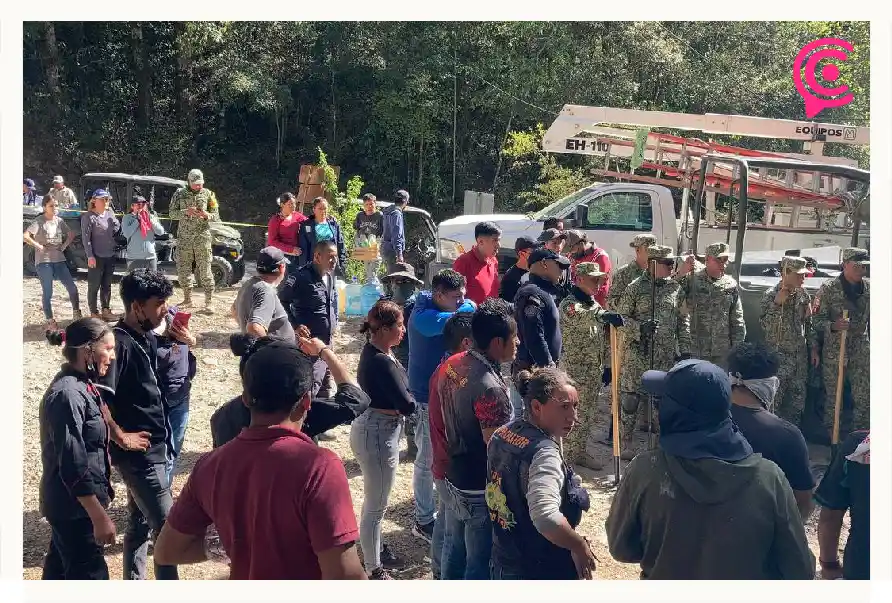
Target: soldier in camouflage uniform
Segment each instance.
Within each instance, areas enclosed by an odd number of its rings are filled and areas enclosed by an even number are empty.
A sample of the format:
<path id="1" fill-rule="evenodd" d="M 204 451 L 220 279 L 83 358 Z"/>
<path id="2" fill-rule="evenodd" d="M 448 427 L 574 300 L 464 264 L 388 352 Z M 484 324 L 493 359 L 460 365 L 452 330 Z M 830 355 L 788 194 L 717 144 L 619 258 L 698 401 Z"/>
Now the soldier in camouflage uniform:
<path id="1" fill-rule="evenodd" d="M 641 276 L 647 271 L 648 259 L 647 249 L 651 246 L 657 244 L 657 238 L 651 234 L 642 234 L 634 237 L 629 246 L 634 248 L 636 259 L 614 271 L 611 277 L 611 283 L 607 300 L 607 309 L 614 310 L 624 291 L 632 281 Z"/>
<path id="2" fill-rule="evenodd" d="M 622 449 L 621 459 L 630 460 L 635 454 L 632 445 L 632 439 L 639 408 L 648 404 L 648 396 L 641 386 L 641 376 L 648 369 L 668 371 L 678 360 L 690 358 L 691 338 L 689 318 L 680 311 L 681 285 L 671 277 L 674 264 L 674 256 L 670 247 L 657 245 L 648 248 L 648 258 L 654 261 L 654 276 L 647 272 L 635 280 L 626 288 L 615 309 L 625 319 L 620 386 L 621 393 Z M 652 305 L 651 290 L 654 285 L 654 321 L 651 321 Z M 654 352 L 654 362 L 651 368 L 651 345 Z M 652 429 L 659 430 L 656 422 Z M 653 415 L 656 420 L 657 413 L 654 408 Z"/>
<path id="3" fill-rule="evenodd" d="M 849 383 L 853 408 L 853 417 L 849 418 L 849 412 L 841 413 L 840 437 L 844 438 L 852 429 L 869 429 L 869 386 L 870 354 L 869 325 L 870 305 L 870 280 L 866 277 L 870 262 L 869 253 L 866 249 L 846 248 L 843 252 L 843 271 L 838 278 L 825 283 L 816 295 L 813 323 L 816 333 L 823 333 L 822 363 L 825 392 L 824 423 L 828 430 L 832 430 L 835 406 L 841 331 L 847 331 L 844 379 Z M 848 320 L 843 319 L 843 310 L 849 311 Z"/>
<path id="4" fill-rule="evenodd" d="M 805 276 L 808 271 L 805 258 L 796 257 L 784 257 L 781 262 L 782 280 L 774 287 L 766 291 L 761 300 L 760 323 L 764 333 L 766 343 L 774 348 L 779 354 L 781 362 L 777 375 L 780 381 L 776 398 L 776 409 L 768 409 L 798 427 L 806 400 L 806 384 L 808 377 L 808 363 L 810 358 L 817 359 L 815 335 L 812 324 L 811 297 L 803 288 Z"/>
<path id="5" fill-rule="evenodd" d="M 735 346 L 745 340 L 746 332 L 741 301 L 736 280 L 724 272 L 729 256 L 729 247 L 724 243 L 713 243 L 706 248 L 706 264 L 703 270 L 691 272 L 680 280 L 682 287 L 682 311 L 690 317 L 692 342 L 691 352 L 694 357 L 706 360 L 723 368 L 727 368 L 727 354 Z"/>
<path id="6" fill-rule="evenodd" d="M 623 326 L 622 315 L 604 310 L 595 300 L 594 295 L 608 275 L 593 261 L 576 264 L 577 284 L 572 286 L 568 296 L 562 300 L 559 306 L 560 326 L 564 348 L 558 365 L 576 382 L 579 396 L 578 422 L 564 443 L 565 458 L 571 462 L 598 471 L 604 465 L 587 453 L 586 446 L 589 437 L 598 427 L 598 418 L 609 418 L 610 413 L 598 412 L 597 403 L 602 384 L 603 363 L 605 356 L 605 325 Z"/>
<path id="7" fill-rule="evenodd" d="M 214 281 L 211 269 L 212 253 L 212 238 L 209 221 L 220 221 L 217 199 L 212 191 L 204 187 L 204 180 L 202 172 L 196 168 L 188 173 L 188 188 L 180 188 L 174 194 L 171 201 L 169 213 L 171 219 L 180 221 L 177 233 L 177 269 L 179 282 L 184 294 L 184 300 L 179 304 L 182 308 L 192 306 L 191 291 L 192 263 L 196 264 L 196 275 L 205 293 L 206 312 L 213 313 L 212 302 L 214 290 Z"/>

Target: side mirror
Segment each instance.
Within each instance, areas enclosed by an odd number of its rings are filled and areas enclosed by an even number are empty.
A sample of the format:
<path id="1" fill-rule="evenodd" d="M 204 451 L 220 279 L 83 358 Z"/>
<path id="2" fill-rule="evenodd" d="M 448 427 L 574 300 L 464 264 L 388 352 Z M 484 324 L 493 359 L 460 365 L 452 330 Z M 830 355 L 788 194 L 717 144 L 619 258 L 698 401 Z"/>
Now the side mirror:
<path id="1" fill-rule="evenodd" d="M 588 221 L 588 208 L 586 204 L 581 204 L 576 207 L 574 220 L 577 227 L 583 228 L 587 225 Z"/>

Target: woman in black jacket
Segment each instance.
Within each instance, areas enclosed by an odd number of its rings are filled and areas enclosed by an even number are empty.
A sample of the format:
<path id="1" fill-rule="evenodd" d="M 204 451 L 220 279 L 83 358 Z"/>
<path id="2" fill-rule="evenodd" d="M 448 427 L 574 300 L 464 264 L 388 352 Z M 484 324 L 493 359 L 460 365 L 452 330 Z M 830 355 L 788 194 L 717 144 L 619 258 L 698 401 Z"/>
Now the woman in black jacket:
<path id="1" fill-rule="evenodd" d="M 313 250 L 317 242 L 324 240 L 331 240 L 335 242 L 337 249 L 338 265 L 335 269 L 335 274 L 343 275 L 346 268 L 347 258 L 346 248 L 340 226 L 336 219 L 330 214 L 328 201 L 323 197 L 316 197 L 313 202 L 313 212 L 311 217 L 300 225 L 299 237 L 298 242 L 302 252 L 299 258 L 301 265 L 313 262 Z"/>
<path id="2" fill-rule="evenodd" d="M 106 510 L 114 495 L 110 480 L 110 466 L 108 454 L 109 430 L 106 422 L 107 412 L 94 381 L 105 375 L 114 357 L 115 340 L 110 327 L 99 319 L 85 318 L 74 322 L 64 331 L 47 331 L 47 340 L 54 345 L 64 345 L 63 354 L 66 361 L 46 392 L 40 404 L 39 417 L 42 463 L 43 469 L 40 486 L 40 511 L 51 526 L 52 534 L 48 553 L 44 562 L 42 579 L 93 580 L 110 578 L 102 548 L 115 542 L 115 527 Z M 138 448 L 147 442 L 146 434 L 125 434 L 128 448 Z"/>

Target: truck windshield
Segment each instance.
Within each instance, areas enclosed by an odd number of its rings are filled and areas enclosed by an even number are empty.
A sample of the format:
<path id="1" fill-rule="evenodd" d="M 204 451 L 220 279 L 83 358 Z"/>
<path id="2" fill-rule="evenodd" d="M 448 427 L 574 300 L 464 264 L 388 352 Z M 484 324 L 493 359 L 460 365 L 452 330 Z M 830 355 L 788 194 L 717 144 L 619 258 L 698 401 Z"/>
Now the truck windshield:
<path id="1" fill-rule="evenodd" d="M 593 192 L 600 183 L 596 183 L 575 192 L 559 200 L 532 214 L 532 217 L 536 220 L 542 220 L 548 217 L 556 217 L 569 207 L 575 206 L 578 201 Z"/>

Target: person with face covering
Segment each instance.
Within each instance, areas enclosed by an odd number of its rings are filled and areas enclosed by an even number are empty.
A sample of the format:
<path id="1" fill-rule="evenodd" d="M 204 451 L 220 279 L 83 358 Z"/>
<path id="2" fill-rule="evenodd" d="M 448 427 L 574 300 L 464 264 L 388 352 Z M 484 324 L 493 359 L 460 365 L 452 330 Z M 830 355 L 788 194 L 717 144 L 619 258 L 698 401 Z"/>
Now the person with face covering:
<path id="1" fill-rule="evenodd" d="M 140 268 L 147 268 L 151 270 L 157 270 L 157 256 L 155 242 L 157 238 L 165 235 L 165 231 L 156 214 L 147 210 L 147 200 L 142 195 L 134 195 L 131 201 L 131 212 L 124 216 L 121 223 L 121 232 L 127 240 L 126 254 L 128 271 Z"/>
<path id="2" fill-rule="evenodd" d="M 299 237 L 300 255 L 300 261 L 302 265 L 312 262 L 314 258 L 313 254 L 317 243 L 324 241 L 332 241 L 336 247 L 337 253 L 337 263 L 334 269 L 336 275 L 342 275 L 346 267 L 347 259 L 346 249 L 340 226 L 335 217 L 331 215 L 328 201 L 323 197 L 318 197 L 313 200 L 312 215 L 309 219 L 301 224 Z"/>
<path id="3" fill-rule="evenodd" d="M 92 316 L 108 321 L 116 319 L 110 310 L 111 292 L 111 282 L 114 271 L 116 242 L 115 235 L 120 228 L 120 223 L 108 206 L 111 197 L 104 189 L 96 189 L 89 202 L 89 210 L 81 215 L 81 239 L 86 253 L 88 266 L 88 290 L 87 295 L 89 308 Z M 97 295 L 101 304 L 102 313 L 100 317 L 97 304 Z"/>
<path id="4" fill-rule="evenodd" d="M 108 401 L 111 413 L 111 428 L 134 432 L 149 432 L 150 443 L 146 451 L 131 451 L 114 444 L 110 451 L 111 460 L 118 469 L 127 488 L 129 521 L 123 544 L 123 579 L 141 579 L 147 578 L 146 567 L 150 530 L 156 539 L 172 504 L 172 497 L 167 476 L 168 463 L 172 455 L 173 441 L 158 369 L 157 339 L 153 331 L 161 325 L 167 313 L 167 301 L 173 293 L 173 285 L 161 272 L 138 269 L 127 274 L 120 282 L 120 293 L 125 309 L 125 316 L 114 326 L 115 346 L 115 361 L 101 382 L 111 393 Z M 177 567 L 155 563 L 155 579 L 178 579 Z"/>
<path id="5" fill-rule="evenodd" d="M 40 405 L 39 418 L 42 470 L 40 482 L 40 511 L 51 527 L 51 539 L 44 563 L 42 580 L 108 580 L 109 574 L 102 547 L 115 543 L 116 529 L 106 510 L 114 497 L 108 453 L 109 432 L 104 417 L 108 413 L 95 382 L 108 372 L 115 355 L 115 341 L 110 327 L 99 319 L 85 318 L 71 323 L 65 331 L 46 331 L 47 340 L 53 345 L 62 345 L 65 362 L 45 393 Z M 148 434 L 125 434 L 129 445 L 137 449 L 146 447 Z"/>
<path id="6" fill-rule="evenodd" d="M 525 416 L 495 430 L 487 448 L 487 481 L 485 496 L 492 526 L 492 549 L 491 578 L 495 580 L 558 580 L 591 579 L 596 569 L 596 560 L 589 541 L 575 530 L 591 503 L 588 494 L 563 457 L 560 441 L 571 433 L 577 419 L 578 395 L 573 382 L 564 372 L 554 368 L 537 368 L 533 372 L 523 371 L 517 375 L 517 386 L 524 400 Z"/>
<path id="7" fill-rule="evenodd" d="M 729 356 L 729 368 L 732 385 L 732 417 L 755 451 L 778 465 L 784 473 L 793 491 L 803 522 L 807 521 L 812 509 L 812 495 L 815 484 L 811 469 L 807 444 L 800 430 L 794 425 L 771 412 L 780 382 L 778 374 L 781 363 L 780 355 L 764 344 L 744 341 L 733 349 Z"/>
<path id="8" fill-rule="evenodd" d="M 643 388 L 659 398 L 659 449 L 636 456 L 628 466 L 613 501 L 605 526 L 610 554 L 619 562 L 640 564 L 642 579 L 665 580 L 813 580 L 816 562 L 810 550 L 793 491 L 778 465 L 756 454 L 731 417 L 731 382 L 727 371 L 707 361 L 694 359 L 680 361 L 669 371 L 647 371 L 642 378 Z"/>

